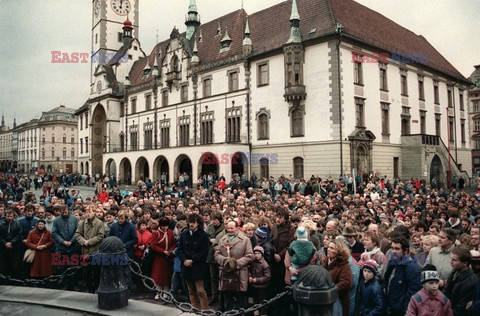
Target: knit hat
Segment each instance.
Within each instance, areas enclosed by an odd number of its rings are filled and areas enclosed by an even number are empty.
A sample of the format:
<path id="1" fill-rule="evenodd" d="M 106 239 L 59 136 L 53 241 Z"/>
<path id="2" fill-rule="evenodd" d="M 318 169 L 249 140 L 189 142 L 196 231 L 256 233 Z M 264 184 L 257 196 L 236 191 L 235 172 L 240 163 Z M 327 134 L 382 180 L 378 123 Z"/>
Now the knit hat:
<path id="1" fill-rule="evenodd" d="M 257 245 L 257 246 L 254 247 L 253 253 L 258 252 L 259 252 L 263 255 L 262 256 L 264 255 L 264 251 L 263 247 Z"/>
<path id="2" fill-rule="evenodd" d="M 378 263 L 376 261 L 369 259 L 363 263 L 363 269 L 367 269 L 370 270 L 376 277 L 378 274 Z"/>
<path id="3" fill-rule="evenodd" d="M 265 226 L 261 226 L 256 229 L 255 234 L 258 238 L 264 239 L 268 239 L 269 234 L 268 229 L 269 228 Z"/>
<path id="4" fill-rule="evenodd" d="M 308 240 L 308 233 L 307 229 L 303 226 L 299 226 L 296 231 L 296 234 L 297 240 Z"/>
<path id="5" fill-rule="evenodd" d="M 422 269 L 421 276 L 421 282 L 422 284 L 429 281 L 435 281 L 439 282 L 440 280 L 439 274 L 436 270 L 436 267 L 430 264 L 428 264 Z"/>

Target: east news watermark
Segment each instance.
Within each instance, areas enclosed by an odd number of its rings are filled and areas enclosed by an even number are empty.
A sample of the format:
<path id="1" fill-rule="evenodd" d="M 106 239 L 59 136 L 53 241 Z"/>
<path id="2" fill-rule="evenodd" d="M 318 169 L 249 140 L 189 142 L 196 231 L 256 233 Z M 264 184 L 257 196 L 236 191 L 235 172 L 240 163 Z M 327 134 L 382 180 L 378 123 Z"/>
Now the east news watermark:
<path id="1" fill-rule="evenodd" d="M 52 58 L 51 63 L 89 63 L 87 62 L 107 64 L 112 62 L 115 63 L 127 63 L 129 59 L 127 54 L 120 56 L 119 54 L 112 52 L 96 52 L 86 53 L 76 52 L 70 53 L 59 51 L 51 51 Z"/>
<path id="2" fill-rule="evenodd" d="M 352 63 L 388 63 L 387 57 L 391 56 L 391 63 L 422 64 L 428 63 L 428 53 L 424 52 L 420 52 L 414 53 L 398 51 L 384 52 L 380 53 L 376 52 L 368 53 L 356 51 L 352 51 Z"/>
<path id="3" fill-rule="evenodd" d="M 256 153 L 242 152 L 233 154 L 229 153 L 223 153 L 219 154 L 208 152 L 202 152 L 201 156 L 201 160 L 202 164 L 240 164 L 260 164 L 264 161 L 268 161 L 268 164 L 278 164 L 278 153 Z"/>
<path id="4" fill-rule="evenodd" d="M 125 266 L 129 265 L 128 256 L 127 254 L 103 254 L 95 253 L 91 255 L 86 255 L 74 254 L 72 255 L 56 253 L 51 253 L 51 266 L 76 266 L 80 265 L 87 266 L 85 265 L 100 266 Z"/>

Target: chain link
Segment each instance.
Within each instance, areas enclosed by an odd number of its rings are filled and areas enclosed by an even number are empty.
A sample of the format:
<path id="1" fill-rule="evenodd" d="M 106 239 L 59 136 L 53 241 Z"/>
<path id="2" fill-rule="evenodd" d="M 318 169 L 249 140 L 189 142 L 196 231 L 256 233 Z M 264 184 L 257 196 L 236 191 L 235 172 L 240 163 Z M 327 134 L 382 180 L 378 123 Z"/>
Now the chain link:
<path id="1" fill-rule="evenodd" d="M 269 300 L 265 300 L 250 307 L 245 309 L 243 308 L 236 310 L 232 310 L 224 312 L 212 310 L 213 309 L 205 310 L 201 310 L 188 303 L 177 301 L 172 293 L 157 289 L 157 288 L 153 279 L 142 274 L 140 265 L 136 262 L 128 258 L 130 263 L 130 268 L 133 273 L 141 279 L 144 286 L 151 291 L 156 292 L 161 300 L 168 304 L 174 305 L 183 312 L 189 313 L 193 313 L 204 316 L 239 316 L 239 315 L 252 313 L 273 303 L 279 300 L 285 296 L 290 295 L 292 291 L 292 287 L 290 286 L 285 287 L 285 291 L 278 294 Z"/>
<path id="2" fill-rule="evenodd" d="M 23 280 L 12 278 L 6 275 L 0 274 L 0 281 L 4 281 L 8 284 L 11 284 L 23 286 L 40 287 L 44 287 L 51 284 L 56 284 L 62 281 L 67 278 L 73 277 L 79 271 L 85 267 L 84 265 L 79 265 L 77 266 L 73 266 L 69 268 L 59 275 L 52 275 L 48 277 L 41 279 L 27 279 Z"/>

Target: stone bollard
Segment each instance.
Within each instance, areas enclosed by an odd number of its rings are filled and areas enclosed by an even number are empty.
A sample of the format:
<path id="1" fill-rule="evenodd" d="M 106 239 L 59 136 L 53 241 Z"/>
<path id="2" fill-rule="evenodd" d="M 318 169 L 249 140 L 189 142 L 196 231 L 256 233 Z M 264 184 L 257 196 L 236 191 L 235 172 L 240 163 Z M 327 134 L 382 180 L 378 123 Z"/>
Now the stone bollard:
<path id="1" fill-rule="evenodd" d="M 333 304 L 338 298 L 338 292 L 327 270 L 320 266 L 316 265 L 312 265 L 307 267 L 300 273 L 298 278 L 293 287 L 293 297 L 298 305 L 298 316 L 328 316 L 333 315 Z"/>
<path id="2" fill-rule="evenodd" d="M 130 267 L 124 244 L 118 237 L 111 236 L 104 239 L 100 245 L 99 252 L 93 255 L 92 256 L 91 264 L 101 265 L 100 285 L 97 291 L 98 297 L 98 304 L 100 309 L 109 310 L 119 309 L 128 305 L 128 277 Z"/>

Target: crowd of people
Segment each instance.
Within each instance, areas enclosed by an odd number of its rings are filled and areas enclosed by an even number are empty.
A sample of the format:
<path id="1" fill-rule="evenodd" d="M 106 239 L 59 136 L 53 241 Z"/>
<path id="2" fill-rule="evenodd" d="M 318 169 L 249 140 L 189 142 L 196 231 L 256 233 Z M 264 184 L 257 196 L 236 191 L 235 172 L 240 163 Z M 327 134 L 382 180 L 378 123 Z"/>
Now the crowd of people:
<path id="1" fill-rule="evenodd" d="M 352 178 L 348 174 L 337 181 L 315 177 L 296 180 L 292 176 L 260 179 L 235 174 L 229 182 L 222 176 L 204 175 L 194 189 L 189 186 L 188 178 L 178 176 L 178 183 L 167 185 L 162 178 L 158 181 L 140 179 L 135 185 L 121 189 L 103 177 L 95 177 L 96 194 L 85 198 L 76 188 L 66 192 L 53 183 L 63 183 L 65 176 L 43 175 L 41 197 L 29 191 L 27 176 L 14 175 L 0 179 L 0 274 L 18 278 L 42 278 L 63 272 L 75 263 L 74 256 L 95 254 L 105 236 L 116 236 L 123 241 L 129 257 L 141 265 L 143 274 L 152 277 L 159 290 L 169 291 L 179 299 L 183 297 L 202 310 L 220 304 L 222 310 L 236 309 L 273 297 L 295 283 L 304 268 L 315 264 L 326 269 L 338 291 L 338 301 L 332 306 L 335 315 L 480 315 L 480 192 L 468 193 L 456 184 L 448 189 L 429 187 L 421 179 L 395 180 L 373 174 Z M 87 264 L 81 275 L 63 280 L 64 289 L 96 292 L 99 280 L 99 267 Z M 288 315 L 297 309 L 295 302 L 291 298 L 279 300 L 254 314 Z M 132 290 L 145 291 L 140 280 L 133 275 L 130 282 Z M 52 266 L 53 254 L 62 259 Z M 29 262 L 30 249 L 35 251 L 34 259 Z M 18 187 L 26 188 L 21 194 L 15 194 Z M 44 178 L 53 185 L 44 187 Z"/>

